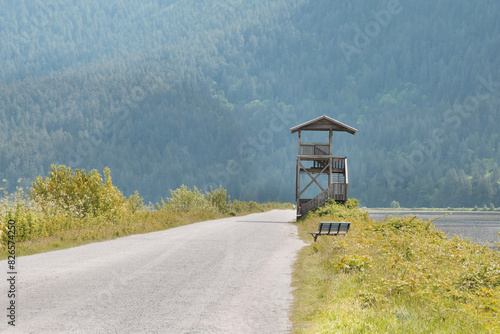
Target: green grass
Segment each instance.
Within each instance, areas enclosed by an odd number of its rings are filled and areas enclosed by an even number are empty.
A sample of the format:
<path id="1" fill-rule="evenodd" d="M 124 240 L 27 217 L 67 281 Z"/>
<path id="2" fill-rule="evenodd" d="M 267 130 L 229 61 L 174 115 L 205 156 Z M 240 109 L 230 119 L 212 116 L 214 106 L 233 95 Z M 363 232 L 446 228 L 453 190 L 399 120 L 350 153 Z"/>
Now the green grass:
<path id="1" fill-rule="evenodd" d="M 455 237 L 450 239 L 434 227 L 431 221 L 422 221 L 413 216 L 390 218 L 382 222 L 376 222 L 370 219 L 367 213 L 356 208 L 337 204 L 330 204 L 305 217 L 298 224 L 300 237 L 312 244 L 302 249 L 295 265 L 293 280 L 295 297 L 292 316 L 294 333 L 500 333 L 500 253 L 493 250 Z M 351 231 L 344 237 L 320 236 L 315 244 L 308 232 L 316 230 L 320 220 L 351 221 Z"/>

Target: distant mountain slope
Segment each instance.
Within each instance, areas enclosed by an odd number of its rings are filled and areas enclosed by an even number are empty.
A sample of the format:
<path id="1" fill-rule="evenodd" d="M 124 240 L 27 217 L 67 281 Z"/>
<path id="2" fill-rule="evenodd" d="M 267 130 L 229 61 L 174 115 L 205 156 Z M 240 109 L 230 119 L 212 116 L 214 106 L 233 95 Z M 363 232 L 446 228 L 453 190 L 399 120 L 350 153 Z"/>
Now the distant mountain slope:
<path id="1" fill-rule="evenodd" d="M 26 182 L 47 171 L 51 162 L 86 169 L 110 167 L 115 184 L 127 194 L 137 189 L 147 200 L 156 201 L 182 183 L 206 188 L 222 183 L 234 198 L 293 201 L 296 138 L 289 134 L 288 128 L 324 113 L 359 129 L 357 136 L 335 135 L 336 154 L 349 157 L 351 194 L 370 206 L 388 206 L 394 199 L 407 206 L 500 206 L 499 74 L 500 24 L 500 3 L 493 1 L 402 1 L 352 2 L 324 0 L 270 1 L 198 1 L 192 0 L 162 1 L 114 0 L 103 3 L 95 0 L 67 2 L 52 0 L 48 2 L 0 1 L 5 14 L 0 17 L 0 134 L 0 178 L 7 179 L 10 191 L 21 176 Z"/>

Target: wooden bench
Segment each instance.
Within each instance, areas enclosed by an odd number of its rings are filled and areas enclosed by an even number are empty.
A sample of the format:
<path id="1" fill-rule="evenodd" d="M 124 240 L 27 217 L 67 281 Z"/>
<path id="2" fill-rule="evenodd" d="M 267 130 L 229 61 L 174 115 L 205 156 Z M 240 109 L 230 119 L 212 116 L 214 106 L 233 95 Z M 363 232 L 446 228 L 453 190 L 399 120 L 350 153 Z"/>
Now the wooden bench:
<path id="1" fill-rule="evenodd" d="M 314 241 L 316 241 L 317 237 L 320 235 L 346 235 L 349 230 L 351 222 L 320 222 L 317 232 L 310 232 L 308 233 L 314 236 Z"/>

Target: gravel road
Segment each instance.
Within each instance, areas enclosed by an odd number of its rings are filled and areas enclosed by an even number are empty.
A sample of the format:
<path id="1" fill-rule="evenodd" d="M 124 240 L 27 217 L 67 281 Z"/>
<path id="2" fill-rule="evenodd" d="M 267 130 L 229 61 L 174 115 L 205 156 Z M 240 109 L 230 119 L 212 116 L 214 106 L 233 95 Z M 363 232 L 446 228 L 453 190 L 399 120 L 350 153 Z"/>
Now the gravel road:
<path id="1" fill-rule="evenodd" d="M 291 267 L 297 252 L 304 244 L 297 236 L 297 227 L 288 223 L 296 218 L 293 210 L 274 210 L 269 212 L 204 222 L 153 233 L 132 236 L 70 249 L 17 258 L 18 275 L 16 279 L 16 327 L 8 326 L 7 309 L 8 271 L 6 261 L 0 261 L 0 278 L 2 312 L 0 326 L 1 333 L 216 333 L 286 333 L 291 328 L 287 313 L 291 302 Z"/>

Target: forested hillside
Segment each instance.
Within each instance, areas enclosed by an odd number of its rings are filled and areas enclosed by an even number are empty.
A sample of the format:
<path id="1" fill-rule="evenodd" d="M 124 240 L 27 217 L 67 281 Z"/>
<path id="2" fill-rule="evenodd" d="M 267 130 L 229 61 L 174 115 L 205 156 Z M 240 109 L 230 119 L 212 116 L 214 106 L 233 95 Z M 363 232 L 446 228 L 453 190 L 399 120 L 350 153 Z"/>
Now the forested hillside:
<path id="1" fill-rule="evenodd" d="M 404 206 L 500 206 L 500 57 L 500 3 L 494 0 L 386 1 L 282 0 L 174 0 L 170 1 L 150 0 L 0 1 L 0 177 L 11 192 L 20 177 L 26 186 L 38 175 L 47 175 L 51 164 L 102 170 L 109 165 L 115 185 L 128 196 L 137 189 L 147 201 L 158 201 L 181 184 L 207 189 L 222 184 L 234 199 L 293 201 L 295 192 L 296 136 L 290 135 L 289 127 L 324 114 L 359 129 L 355 136 L 337 132 L 334 137 L 336 155 L 349 157 L 350 194 L 368 206 L 388 206 L 394 199 Z"/>

